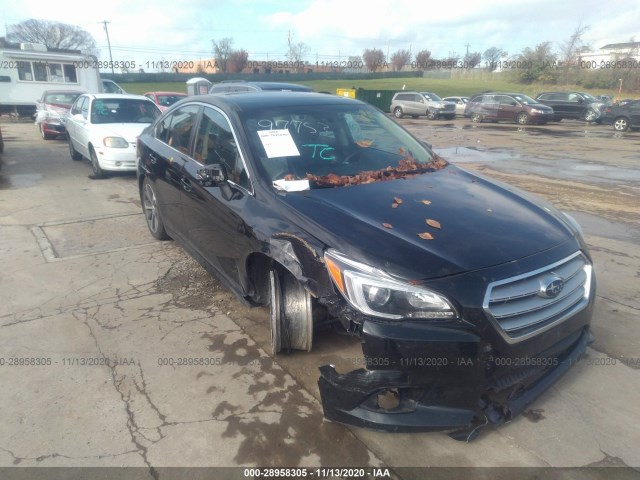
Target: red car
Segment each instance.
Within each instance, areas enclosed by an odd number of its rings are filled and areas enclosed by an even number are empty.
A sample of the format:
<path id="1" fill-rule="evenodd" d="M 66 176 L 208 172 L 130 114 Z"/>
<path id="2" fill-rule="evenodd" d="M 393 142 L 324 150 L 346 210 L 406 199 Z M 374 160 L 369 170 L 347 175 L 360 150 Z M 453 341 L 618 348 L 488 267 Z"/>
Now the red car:
<path id="1" fill-rule="evenodd" d="M 173 92 L 148 92 L 143 95 L 145 96 L 153 101 L 158 106 L 161 111 L 165 111 L 172 105 L 183 98 L 187 97 L 187 93 Z"/>
<path id="2" fill-rule="evenodd" d="M 64 119 L 77 97 L 86 92 L 83 91 L 54 90 L 45 90 L 40 99 L 36 101 L 37 108 L 35 122 L 39 127 L 43 139 L 50 140 L 66 133 L 64 123 Z"/>

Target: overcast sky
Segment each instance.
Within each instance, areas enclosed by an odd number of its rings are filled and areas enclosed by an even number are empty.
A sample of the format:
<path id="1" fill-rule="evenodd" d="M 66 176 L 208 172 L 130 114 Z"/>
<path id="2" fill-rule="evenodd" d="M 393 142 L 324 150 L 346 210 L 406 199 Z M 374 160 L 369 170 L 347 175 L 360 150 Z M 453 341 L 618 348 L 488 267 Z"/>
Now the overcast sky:
<path id="1" fill-rule="evenodd" d="M 411 0 L 362 1 L 336 0 L 263 1 L 145 0 L 107 0 L 98 4 L 64 0 L 45 2 L 41 0 L 2 0 L 0 36 L 6 34 L 6 26 L 32 18 L 60 21 L 82 27 L 93 35 L 98 45 L 101 60 L 108 60 L 107 40 L 101 21 L 107 20 L 114 61 L 134 60 L 140 65 L 161 59 L 178 61 L 206 59 L 211 56 L 213 39 L 233 37 L 233 48 L 248 50 L 250 60 L 285 60 L 288 34 L 294 43 L 303 42 L 309 47 L 308 62 L 346 60 L 349 55 L 360 56 L 365 48 L 379 48 L 391 54 L 399 49 L 409 49 L 414 53 L 427 48 L 438 59 L 455 53 L 462 56 L 467 52 L 482 52 L 495 45 L 512 55 L 544 41 L 551 41 L 556 51 L 579 25 L 590 26 L 584 38 L 595 50 L 606 44 L 640 40 L 640 2 L 625 0 L 494 0 L 478 1 L 450 0 L 436 4 Z"/>

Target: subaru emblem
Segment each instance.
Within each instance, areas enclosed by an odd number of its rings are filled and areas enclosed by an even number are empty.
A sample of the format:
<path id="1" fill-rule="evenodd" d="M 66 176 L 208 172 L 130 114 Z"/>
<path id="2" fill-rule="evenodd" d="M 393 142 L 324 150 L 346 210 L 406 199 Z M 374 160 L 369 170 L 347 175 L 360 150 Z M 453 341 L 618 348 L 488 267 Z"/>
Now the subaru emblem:
<path id="1" fill-rule="evenodd" d="M 544 298 L 555 298 L 560 294 L 564 287 L 565 283 L 563 279 L 557 275 L 552 273 L 540 281 L 540 289 L 538 295 Z"/>

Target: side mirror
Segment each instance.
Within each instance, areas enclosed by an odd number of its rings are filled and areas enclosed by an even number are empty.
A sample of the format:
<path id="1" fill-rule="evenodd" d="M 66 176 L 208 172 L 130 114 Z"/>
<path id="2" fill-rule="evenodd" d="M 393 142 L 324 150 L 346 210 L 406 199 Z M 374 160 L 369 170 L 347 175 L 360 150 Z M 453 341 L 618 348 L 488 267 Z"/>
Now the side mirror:
<path id="1" fill-rule="evenodd" d="M 198 181 L 205 187 L 218 186 L 228 180 L 228 176 L 226 168 L 223 164 L 212 164 L 196 172 Z"/>

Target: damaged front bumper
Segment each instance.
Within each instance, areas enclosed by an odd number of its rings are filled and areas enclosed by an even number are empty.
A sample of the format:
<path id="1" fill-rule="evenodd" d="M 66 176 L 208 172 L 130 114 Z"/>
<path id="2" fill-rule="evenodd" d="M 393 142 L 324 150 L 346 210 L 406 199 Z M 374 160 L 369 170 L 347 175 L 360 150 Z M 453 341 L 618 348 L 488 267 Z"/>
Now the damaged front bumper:
<path id="1" fill-rule="evenodd" d="M 362 334 L 365 368 L 341 374 L 331 364 L 320 367 L 321 376 L 318 381 L 325 417 L 337 422 L 379 430 L 395 432 L 449 430 L 452 438 L 466 441 L 473 440 L 483 426 L 503 424 L 520 413 L 581 358 L 591 337 L 588 325 L 591 313 L 589 309 L 557 328 L 525 344 L 500 353 L 487 341 L 470 332 L 420 325 L 392 325 L 365 321 Z M 543 350 L 533 351 L 542 345 Z"/>

